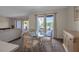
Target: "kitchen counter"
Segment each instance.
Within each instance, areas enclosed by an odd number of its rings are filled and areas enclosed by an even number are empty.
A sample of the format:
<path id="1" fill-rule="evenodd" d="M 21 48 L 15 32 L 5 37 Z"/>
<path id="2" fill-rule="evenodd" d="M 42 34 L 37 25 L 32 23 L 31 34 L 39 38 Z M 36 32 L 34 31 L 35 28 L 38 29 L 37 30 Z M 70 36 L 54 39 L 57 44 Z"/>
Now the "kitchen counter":
<path id="1" fill-rule="evenodd" d="M 66 30 L 64 32 L 68 33 L 68 34 L 73 36 L 75 38 L 79 38 L 79 32 L 78 31 Z"/>
<path id="2" fill-rule="evenodd" d="M 19 45 L 12 44 L 7 42 L 1 41 L 0 42 L 0 52 L 10 52 L 14 51 L 19 48 Z"/>
<path id="3" fill-rule="evenodd" d="M 64 30 L 63 35 L 63 40 L 64 38 L 63 43 L 63 45 L 65 49 L 65 51 L 70 52 L 79 52 L 79 32 L 77 31 L 68 30 Z"/>

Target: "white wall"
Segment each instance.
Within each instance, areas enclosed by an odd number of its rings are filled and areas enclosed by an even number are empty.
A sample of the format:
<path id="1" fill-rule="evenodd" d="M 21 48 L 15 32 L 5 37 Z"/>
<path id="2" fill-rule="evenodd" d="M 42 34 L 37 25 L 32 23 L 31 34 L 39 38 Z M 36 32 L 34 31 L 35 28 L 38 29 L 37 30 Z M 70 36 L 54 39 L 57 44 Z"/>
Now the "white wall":
<path id="1" fill-rule="evenodd" d="M 29 29 L 34 29 L 35 30 L 36 29 L 35 22 L 35 15 L 33 14 L 29 16 Z"/>
<path id="2" fill-rule="evenodd" d="M 73 30 L 75 30 L 74 21 L 74 7 L 68 7 L 67 10 L 67 16 L 66 25 L 66 29 Z"/>
<path id="3" fill-rule="evenodd" d="M 10 19 L 0 16 L 0 28 L 9 28 L 10 27 L 9 20 Z"/>
<path id="4" fill-rule="evenodd" d="M 10 20 L 10 25 L 14 25 L 15 27 L 15 20 L 11 19 Z"/>
<path id="5" fill-rule="evenodd" d="M 63 36 L 63 31 L 65 28 L 66 24 L 65 20 L 67 20 L 67 18 L 66 9 L 61 9 L 63 10 L 58 10 L 56 17 L 57 30 L 57 38 L 62 38 Z"/>
<path id="6" fill-rule="evenodd" d="M 79 31 L 79 21 L 74 21 L 74 7 L 69 7 L 67 10 L 68 15 L 67 13 L 68 20 L 66 22 L 66 29 L 77 31 Z"/>
<path id="7" fill-rule="evenodd" d="M 79 31 L 79 21 L 75 21 L 74 23 L 74 27 L 76 31 Z M 79 10 L 79 7 L 78 8 Z"/>
<path id="8" fill-rule="evenodd" d="M 75 25 L 74 23 L 75 29 L 77 31 L 79 31 L 79 21 L 75 21 Z"/>
<path id="9" fill-rule="evenodd" d="M 65 21 L 67 17 L 67 16 L 66 12 L 67 14 L 66 8 L 64 9 L 56 10 L 46 11 L 40 12 L 36 12 L 29 17 L 30 27 L 31 29 L 35 29 L 35 25 L 36 27 L 35 22 L 35 15 L 37 14 L 38 15 L 43 14 L 44 15 L 56 13 L 56 23 L 57 27 L 56 25 L 57 31 L 57 35 L 56 33 L 57 37 L 58 38 L 62 38 L 63 36 L 63 34 L 62 34 L 65 27 Z"/>

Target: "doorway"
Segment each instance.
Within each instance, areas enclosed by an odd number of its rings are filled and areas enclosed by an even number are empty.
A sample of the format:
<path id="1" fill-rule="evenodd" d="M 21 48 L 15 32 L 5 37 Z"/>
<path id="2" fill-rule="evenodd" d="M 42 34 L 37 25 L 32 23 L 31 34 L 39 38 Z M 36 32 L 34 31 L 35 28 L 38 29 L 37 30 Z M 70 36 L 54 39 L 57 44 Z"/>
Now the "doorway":
<path id="1" fill-rule="evenodd" d="M 29 31 L 29 21 L 28 20 L 24 20 L 23 22 L 22 20 L 22 31 L 23 33 Z"/>
<path id="2" fill-rule="evenodd" d="M 29 31 L 29 21 L 27 20 L 16 20 L 15 24 L 17 29 L 21 29 L 22 34 L 23 33 L 27 31 Z"/>

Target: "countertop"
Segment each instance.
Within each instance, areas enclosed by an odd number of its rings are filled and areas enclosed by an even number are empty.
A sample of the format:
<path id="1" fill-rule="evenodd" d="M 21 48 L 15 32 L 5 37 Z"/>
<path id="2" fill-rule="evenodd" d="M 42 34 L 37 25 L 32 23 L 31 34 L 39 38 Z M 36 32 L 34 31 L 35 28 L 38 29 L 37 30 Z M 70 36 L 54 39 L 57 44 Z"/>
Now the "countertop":
<path id="1" fill-rule="evenodd" d="M 65 30 L 63 31 L 71 35 L 75 38 L 79 38 L 79 31 L 75 31 L 69 30 Z"/>
<path id="2" fill-rule="evenodd" d="M 0 52 L 10 52 L 16 50 L 18 47 L 19 49 L 19 45 L 8 43 L 9 42 L 0 41 Z"/>

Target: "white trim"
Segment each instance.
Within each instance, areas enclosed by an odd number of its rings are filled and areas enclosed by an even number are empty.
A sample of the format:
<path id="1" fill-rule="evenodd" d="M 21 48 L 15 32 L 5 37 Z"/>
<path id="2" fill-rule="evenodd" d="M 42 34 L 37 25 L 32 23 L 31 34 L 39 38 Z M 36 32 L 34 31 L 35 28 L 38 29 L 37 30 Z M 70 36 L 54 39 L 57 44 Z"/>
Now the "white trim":
<path id="1" fill-rule="evenodd" d="M 63 46 L 66 52 L 68 52 L 68 50 L 64 44 L 63 45 Z"/>

